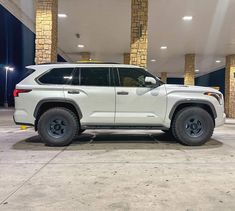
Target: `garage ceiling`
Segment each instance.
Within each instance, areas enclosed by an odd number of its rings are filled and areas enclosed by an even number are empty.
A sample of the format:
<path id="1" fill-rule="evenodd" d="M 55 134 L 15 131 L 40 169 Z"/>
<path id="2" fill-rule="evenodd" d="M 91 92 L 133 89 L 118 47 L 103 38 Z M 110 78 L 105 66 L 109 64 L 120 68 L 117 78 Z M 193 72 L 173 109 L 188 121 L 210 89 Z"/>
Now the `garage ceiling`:
<path id="1" fill-rule="evenodd" d="M 235 26 L 234 22 L 235 18 L 235 0 L 149 0 L 149 36 L 148 69 L 153 73 L 157 74 L 164 71 L 169 72 L 171 76 L 183 77 L 184 65 L 184 55 L 187 53 L 197 53 L 196 67 L 200 70 L 200 74 L 204 74 L 211 71 L 221 68 L 225 65 L 225 56 L 229 54 L 235 53 Z M 74 62 L 79 59 L 78 53 L 82 51 L 87 51 L 92 53 L 92 59 L 106 61 L 123 62 L 123 52 L 129 52 L 130 34 L 130 12 L 131 0 L 59 0 L 59 13 L 63 13 L 67 14 L 67 18 L 59 18 L 59 46 Z M 32 8 L 36 8 L 33 0 L 11 0 L 34 21 L 35 17 Z M 193 16 L 192 21 L 183 21 L 182 16 Z M 78 44 L 86 45 L 83 49 L 77 47 Z M 74 34 L 79 33 L 81 37 L 78 40 Z M 160 46 L 167 46 L 167 50 L 161 50 Z M 216 63 L 216 60 L 221 60 L 221 63 Z M 150 62 L 153 58 L 157 62 Z"/>

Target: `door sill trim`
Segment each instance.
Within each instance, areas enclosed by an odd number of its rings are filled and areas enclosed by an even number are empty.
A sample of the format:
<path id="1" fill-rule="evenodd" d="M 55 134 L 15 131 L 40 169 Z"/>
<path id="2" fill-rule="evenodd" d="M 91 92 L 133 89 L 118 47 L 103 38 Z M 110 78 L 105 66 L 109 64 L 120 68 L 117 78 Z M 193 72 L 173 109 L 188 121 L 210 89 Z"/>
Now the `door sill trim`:
<path id="1" fill-rule="evenodd" d="M 117 129 L 136 130 L 140 129 L 138 130 L 167 130 L 170 128 L 167 128 L 161 125 L 96 125 L 98 124 L 94 125 L 91 124 L 87 125 L 82 125 L 82 129 Z"/>

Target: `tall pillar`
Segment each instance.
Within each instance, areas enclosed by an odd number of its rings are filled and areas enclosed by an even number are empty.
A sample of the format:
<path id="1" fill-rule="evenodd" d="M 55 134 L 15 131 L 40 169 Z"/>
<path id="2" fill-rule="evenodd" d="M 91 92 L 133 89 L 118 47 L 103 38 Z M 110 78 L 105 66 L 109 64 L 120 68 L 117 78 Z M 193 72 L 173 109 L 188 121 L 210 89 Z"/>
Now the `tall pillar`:
<path id="1" fill-rule="evenodd" d="M 225 112 L 228 118 L 235 118 L 235 55 L 230 55 L 226 57 L 226 62 L 225 81 Z"/>
<path id="2" fill-rule="evenodd" d="M 165 83 L 167 83 L 167 72 L 162 72 L 161 75 L 161 81 Z"/>
<path id="3" fill-rule="evenodd" d="M 195 83 L 195 54 L 186 54 L 185 57 L 185 67 L 184 84 L 187 85 L 194 85 Z"/>
<path id="4" fill-rule="evenodd" d="M 123 63 L 126 64 L 130 64 L 130 53 L 124 53 L 123 56 Z"/>
<path id="5" fill-rule="evenodd" d="M 57 50 L 58 34 L 57 30 L 58 24 L 58 0 L 37 0 L 36 3 L 36 35 L 35 46 L 36 44 L 35 51 L 35 62 L 36 64 L 45 63 L 56 62 L 57 60 Z"/>
<path id="6" fill-rule="evenodd" d="M 148 0 L 132 0 L 131 3 L 131 49 L 130 60 L 130 64 L 139 66 L 144 67 L 148 66 L 147 65 L 147 54 L 148 34 Z"/>
<path id="7" fill-rule="evenodd" d="M 89 52 L 82 52 L 80 53 L 81 57 L 81 61 L 90 61 L 91 59 L 91 53 Z"/>

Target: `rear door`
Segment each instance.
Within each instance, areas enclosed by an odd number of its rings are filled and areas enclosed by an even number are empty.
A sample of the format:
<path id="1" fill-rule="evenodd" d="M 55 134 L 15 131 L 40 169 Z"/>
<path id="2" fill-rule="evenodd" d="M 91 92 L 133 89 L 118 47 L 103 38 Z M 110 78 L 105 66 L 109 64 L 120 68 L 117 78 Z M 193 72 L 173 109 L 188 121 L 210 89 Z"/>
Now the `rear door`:
<path id="1" fill-rule="evenodd" d="M 114 88 L 111 83 L 111 75 L 109 67 L 81 67 L 76 70 L 71 79 L 70 85 L 66 85 L 64 90 L 65 98 L 75 101 L 79 107 L 82 113 L 82 117 L 81 122 L 82 125 L 101 125 L 114 124 L 115 106 L 115 93 Z"/>

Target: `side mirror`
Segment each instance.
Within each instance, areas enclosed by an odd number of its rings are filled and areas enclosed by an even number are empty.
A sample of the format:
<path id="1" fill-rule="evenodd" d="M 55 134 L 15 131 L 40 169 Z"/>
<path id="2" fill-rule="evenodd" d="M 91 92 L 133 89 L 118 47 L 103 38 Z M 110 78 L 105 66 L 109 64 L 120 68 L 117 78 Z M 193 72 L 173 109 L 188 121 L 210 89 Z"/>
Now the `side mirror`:
<path id="1" fill-rule="evenodd" d="M 157 83 L 155 78 L 151 77 L 146 77 L 145 80 L 145 84 L 148 85 L 156 85 L 156 83 Z"/>

